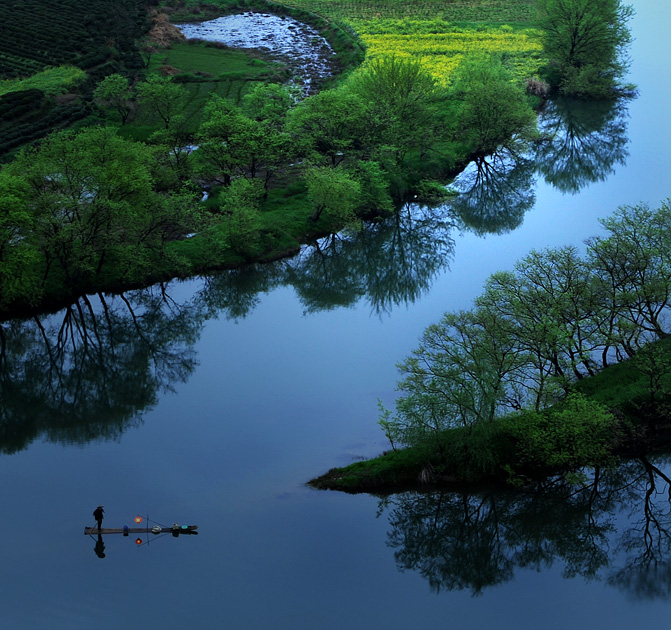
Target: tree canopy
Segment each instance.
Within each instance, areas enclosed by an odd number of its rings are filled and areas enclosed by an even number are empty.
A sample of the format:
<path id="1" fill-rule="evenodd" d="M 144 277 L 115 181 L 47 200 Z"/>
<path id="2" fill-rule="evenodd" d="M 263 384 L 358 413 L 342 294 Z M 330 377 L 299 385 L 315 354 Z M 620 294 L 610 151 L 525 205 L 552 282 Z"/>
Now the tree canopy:
<path id="1" fill-rule="evenodd" d="M 550 60 L 548 76 L 552 85 L 565 94 L 592 97 L 602 97 L 612 95 L 614 89 L 627 69 L 626 50 L 632 38 L 626 24 L 633 14 L 633 8 L 619 0 L 539 0 L 541 37 L 545 51 Z"/>

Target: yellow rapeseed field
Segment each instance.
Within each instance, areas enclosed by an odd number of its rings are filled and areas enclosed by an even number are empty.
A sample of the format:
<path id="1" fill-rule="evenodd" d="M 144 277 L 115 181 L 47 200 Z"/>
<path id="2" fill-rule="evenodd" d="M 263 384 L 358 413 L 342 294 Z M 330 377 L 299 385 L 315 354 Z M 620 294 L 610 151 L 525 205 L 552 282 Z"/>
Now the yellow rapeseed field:
<path id="1" fill-rule="evenodd" d="M 428 70 L 441 82 L 448 83 L 451 75 L 465 55 L 499 54 L 504 56 L 515 76 L 522 80 L 537 73 L 542 60 L 542 48 L 532 29 L 515 30 L 508 26 L 481 28 L 459 28 L 432 20 L 353 20 L 349 22 L 367 47 L 367 59 L 387 55 L 409 55 L 419 58 Z"/>
<path id="2" fill-rule="evenodd" d="M 285 4 L 302 8 L 338 21 L 352 28 L 366 46 L 368 59 L 383 55 L 412 56 L 419 58 L 428 70 L 442 83 L 447 84 L 464 56 L 475 54 L 500 54 L 519 81 L 536 75 L 543 62 L 541 46 L 531 25 L 534 14 L 534 0 L 279 0 Z"/>

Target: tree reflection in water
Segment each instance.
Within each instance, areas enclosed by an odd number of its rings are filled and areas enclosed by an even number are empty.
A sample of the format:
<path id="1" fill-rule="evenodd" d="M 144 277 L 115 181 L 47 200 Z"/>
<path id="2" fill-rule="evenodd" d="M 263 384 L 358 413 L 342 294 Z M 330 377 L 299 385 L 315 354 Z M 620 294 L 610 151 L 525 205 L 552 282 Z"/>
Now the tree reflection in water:
<path id="1" fill-rule="evenodd" d="M 589 184 L 603 180 L 613 172 L 615 164 L 624 164 L 628 155 L 627 144 L 628 99 L 592 101 L 559 98 L 548 102 L 539 118 L 539 140 L 518 153 L 502 150 L 491 155 L 478 157 L 454 180 L 453 187 L 458 194 L 450 203 L 453 212 L 463 222 L 463 226 L 478 234 L 507 232 L 519 226 L 526 212 L 535 205 L 535 175 L 540 174 L 546 182 L 562 192 L 574 194 Z"/>
<path id="2" fill-rule="evenodd" d="M 518 569 L 547 569 L 557 562 L 562 564 L 564 577 L 580 576 L 586 580 L 601 579 L 637 598 L 667 597 L 671 590 L 671 521 L 670 480 L 658 466 L 644 458 L 622 464 L 617 470 L 594 473 L 590 481 L 577 488 L 560 479 L 547 480 L 523 491 L 405 493 L 381 499 L 380 511 L 387 511 L 391 528 L 387 544 L 394 550 L 398 569 L 418 571 L 429 583 L 432 590 L 468 590 L 479 595 L 485 588 L 510 581 Z"/>
<path id="3" fill-rule="evenodd" d="M 517 228 L 521 223 L 525 213 L 535 204 L 535 164 L 533 160 L 507 150 L 502 150 L 492 155 L 478 157 L 455 179 L 454 188 L 460 193 L 451 203 L 452 209 L 461 220 L 464 226 L 479 235 L 490 233 L 505 233 Z"/>
<path id="4" fill-rule="evenodd" d="M 623 98 L 610 100 L 587 100 L 558 98 L 548 103 L 540 118 L 541 141 L 536 145 L 535 160 L 538 171 L 548 183 L 563 192 L 574 194 L 589 184 L 605 180 L 607 176 L 613 173 L 615 164 L 624 164 L 628 156 L 627 143 L 628 100 Z"/>
<path id="5" fill-rule="evenodd" d="M 178 304 L 171 296 L 166 284 L 115 296 L 82 297 L 57 314 L 0 323 L 0 453 L 11 453 L 25 448 L 39 436 L 54 442 L 83 443 L 95 440 L 118 438 L 126 429 L 141 423 L 142 413 L 157 404 L 159 393 L 187 380 L 196 365 L 195 346 L 205 321 L 222 313 L 230 319 L 242 319 L 259 303 L 259 294 L 287 284 L 295 288 L 308 313 L 351 304 L 365 298 L 376 313 L 388 312 L 395 305 L 413 301 L 428 289 L 434 276 L 449 263 L 452 250 L 451 223 L 443 218 L 444 211 L 416 208 L 405 208 L 391 221 L 372 224 L 351 235 L 333 235 L 303 249 L 299 256 L 272 264 L 251 266 L 210 276 L 192 297 Z"/>
<path id="6" fill-rule="evenodd" d="M 451 235 L 453 223 L 444 209 L 406 205 L 388 220 L 367 224 L 359 232 L 333 235 L 318 241 L 303 249 L 300 255 L 286 261 L 284 284 L 294 286 L 307 313 L 351 305 L 362 299 L 366 300 L 375 314 L 389 313 L 393 307 L 413 302 L 429 289 L 432 281 L 439 272 L 449 266 L 453 254 L 454 242 Z"/>
<path id="7" fill-rule="evenodd" d="M 116 439 L 128 428 L 141 423 L 141 413 L 156 404 L 159 392 L 169 390 L 174 382 L 184 382 L 193 371 L 196 361 L 193 345 L 197 338 L 205 315 L 200 307 L 194 303 L 177 304 L 167 295 L 162 284 L 150 289 L 115 296 L 82 297 L 57 314 L 7 322 L 0 325 L 0 452 L 10 453 L 23 449 L 40 435 L 53 442 L 82 443 L 99 439 Z"/>
<path id="8" fill-rule="evenodd" d="M 406 205 L 389 220 L 367 223 L 360 230 L 329 235 L 303 247 L 299 255 L 271 264 L 255 265 L 231 272 L 224 272 L 205 278 L 205 285 L 198 298 L 210 309 L 222 312 L 231 319 L 242 319 L 255 308 L 259 301 L 258 293 L 270 291 L 280 286 L 290 286 L 295 289 L 306 313 L 310 313 L 350 306 L 365 299 L 376 314 L 388 313 L 396 306 L 413 302 L 429 289 L 432 281 L 439 272 L 449 266 L 454 250 L 452 235 L 453 223 L 445 209 Z"/>

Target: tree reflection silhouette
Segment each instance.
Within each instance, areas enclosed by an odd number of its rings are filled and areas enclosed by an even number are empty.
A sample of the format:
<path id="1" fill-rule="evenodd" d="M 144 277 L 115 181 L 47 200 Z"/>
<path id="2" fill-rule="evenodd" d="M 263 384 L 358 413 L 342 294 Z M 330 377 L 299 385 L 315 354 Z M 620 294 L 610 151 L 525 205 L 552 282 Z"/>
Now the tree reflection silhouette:
<path id="1" fill-rule="evenodd" d="M 624 164 L 628 155 L 627 119 L 628 115 L 628 100 L 622 99 L 589 101 L 576 99 L 558 98 L 548 102 L 540 117 L 539 138 L 533 147 L 528 145 L 515 152 L 503 149 L 486 156 L 478 156 L 455 179 L 453 187 L 458 194 L 449 205 L 465 227 L 479 234 L 508 232 L 520 226 L 525 213 L 535 205 L 535 174 L 540 174 L 546 182 L 562 192 L 574 194 L 589 184 L 603 180 L 613 172 L 615 164 Z"/>
<path id="2" fill-rule="evenodd" d="M 603 100 L 557 99 L 549 101 L 540 118 L 541 141 L 536 145 L 535 160 L 538 171 L 546 181 L 562 192 L 575 194 L 588 184 L 604 180 L 614 171 L 614 164 L 624 164 L 628 155 L 627 119 L 628 115 L 628 101 L 624 99 Z"/>
<path id="3" fill-rule="evenodd" d="M 480 235 L 488 233 L 503 233 L 513 230 L 520 225 L 525 213 L 535 204 L 535 164 L 533 160 L 505 149 L 491 155 L 478 157 L 457 177 L 453 185 L 459 194 L 451 203 L 452 208 L 465 227 Z"/>
<path id="4" fill-rule="evenodd" d="M 417 570 L 429 583 L 432 590 L 469 590 L 476 595 L 488 587 L 510 581 L 518 569 L 547 569 L 560 561 L 563 576 L 601 579 L 637 598 L 667 597 L 671 590 L 671 512 L 669 500 L 669 479 L 660 468 L 644 458 L 621 465 L 616 471 L 595 472 L 590 482 L 577 488 L 560 479 L 547 480 L 523 491 L 512 491 L 408 493 L 384 498 L 380 509 L 389 511 L 388 545 L 393 549 L 399 570 Z"/>
<path id="5" fill-rule="evenodd" d="M 96 298 L 82 297 L 55 315 L 5 322 L 0 328 L 0 452 L 11 453 L 22 449 L 39 436 L 53 442 L 80 443 L 103 439 L 116 439 L 128 428 L 141 423 L 141 413 L 156 404 L 158 392 L 170 389 L 173 383 L 186 380 L 196 365 L 193 347 L 203 322 L 203 311 L 195 304 L 175 304 L 158 284 L 154 289 L 133 292 L 113 298 L 100 295 Z"/>
<path id="6" fill-rule="evenodd" d="M 302 250 L 301 254 L 285 262 L 285 274 L 283 283 L 294 287 L 307 313 L 352 305 L 363 298 L 368 302 L 373 312 L 382 314 L 401 304 L 412 303 L 427 291 L 438 272 L 449 266 L 454 250 L 454 242 L 451 235 L 453 224 L 444 208 L 432 208 L 407 205 L 390 219 L 365 225 L 359 232 L 332 235 L 316 242 Z"/>

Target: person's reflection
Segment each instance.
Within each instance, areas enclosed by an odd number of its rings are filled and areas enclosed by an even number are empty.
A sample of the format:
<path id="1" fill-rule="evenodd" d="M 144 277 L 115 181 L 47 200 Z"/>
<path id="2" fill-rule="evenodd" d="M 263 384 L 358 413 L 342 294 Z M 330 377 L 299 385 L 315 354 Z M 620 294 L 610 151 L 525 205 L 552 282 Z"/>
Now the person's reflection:
<path id="1" fill-rule="evenodd" d="M 99 558 L 105 558 L 105 554 L 104 552 L 105 548 L 102 536 L 103 535 L 99 534 L 95 545 L 94 550 L 96 554 Z"/>

